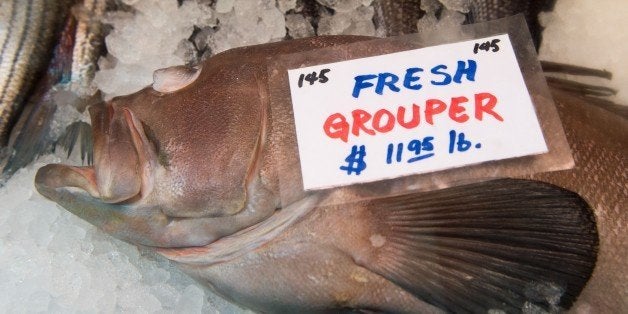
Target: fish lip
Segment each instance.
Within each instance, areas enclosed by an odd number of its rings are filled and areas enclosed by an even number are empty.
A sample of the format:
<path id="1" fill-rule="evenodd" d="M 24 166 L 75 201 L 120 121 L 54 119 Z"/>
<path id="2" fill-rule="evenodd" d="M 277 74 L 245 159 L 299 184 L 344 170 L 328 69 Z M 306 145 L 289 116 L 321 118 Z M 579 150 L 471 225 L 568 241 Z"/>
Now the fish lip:
<path id="1" fill-rule="evenodd" d="M 79 167 L 61 164 L 48 164 L 38 169 L 35 176 L 34 185 L 37 191 L 43 196 L 60 204 L 70 198 L 89 198 L 83 201 L 88 201 L 95 205 L 126 205 L 130 203 L 137 203 L 139 193 L 129 198 L 119 201 L 102 199 L 93 178 L 89 176 L 94 173 L 89 171 L 91 167 Z"/>
<path id="2" fill-rule="evenodd" d="M 104 202 L 99 198 L 82 189 L 80 191 L 72 190 L 70 185 L 66 184 L 67 178 L 63 172 L 72 171 L 71 166 L 67 166 L 59 164 L 49 164 L 38 169 L 35 177 L 34 184 L 37 191 L 42 195 L 62 207 L 69 212 L 86 221 L 107 233 L 117 238 L 133 243 L 146 245 L 151 244 L 150 239 L 148 241 L 140 235 L 136 237 L 128 231 L 127 213 L 132 208 L 123 204 L 117 203 L 115 204 Z"/>
<path id="3" fill-rule="evenodd" d="M 34 182 L 36 188 L 39 193 L 52 199 L 58 189 L 64 189 L 69 191 L 68 187 L 75 187 L 82 190 L 91 197 L 100 201 L 100 196 L 94 180 L 92 167 L 78 167 L 59 164 L 50 164 L 42 167 L 37 171 Z"/>
<path id="4" fill-rule="evenodd" d="M 69 212 L 95 225 L 99 225 L 99 221 L 105 221 L 104 216 L 98 214 L 99 210 L 105 207 L 119 207 L 120 205 L 103 202 L 98 196 L 94 196 L 88 191 L 79 187 L 73 190 L 71 185 L 64 184 L 64 177 L 61 173 L 72 166 L 57 164 L 50 164 L 42 167 L 37 171 L 34 182 L 36 190 L 44 197 L 56 203 Z M 97 210 L 86 210 L 88 207 Z"/>
<path id="5" fill-rule="evenodd" d="M 152 191 L 154 184 L 154 173 L 158 166 L 158 155 L 153 144 L 148 138 L 144 130 L 143 124 L 131 109 L 126 107 L 122 107 L 121 110 L 127 125 L 131 133 L 131 138 L 134 146 L 140 169 L 139 179 L 140 183 L 140 188 L 137 194 L 128 200 L 137 199 L 145 199 Z"/>
<path id="6" fill-rule="evenodd" d="M 56 201 L 60 196 L 65 194 L 74 195 L 82 194 L 69 188 L 77 188 L 85 192 L 96 202 L 104 204 L 124 204 L 137 203 L 145 197 L 146 186 L 144 176 L 140 175 L 138 179 L 140 188 L 137 192 L 111 197 L 107 197 L 108 193 L 102 190 L 97 179 L 98 169 L 107 173 L 108 163 L 100 164 L 97 145 L 103 145 L 111 132 L 111 121 L 120 115 L 131 133 L 138 130 L 133 123 L 133 114 L 128 108 L 115 106 L 112 102 L 91 105 L 88 109 L 92 122 L 92 138 L 95 144 L 94 166 L 83 167 L 61 164 L 50 164 L 42 167 L 38 170 L 34 181 L 37 191 L 48 198 Z M 138 156 L 138 146 L 131 151 L 134 155 Z M 96 138 L 96 133 L 100 133 L 100 139 Z"/>

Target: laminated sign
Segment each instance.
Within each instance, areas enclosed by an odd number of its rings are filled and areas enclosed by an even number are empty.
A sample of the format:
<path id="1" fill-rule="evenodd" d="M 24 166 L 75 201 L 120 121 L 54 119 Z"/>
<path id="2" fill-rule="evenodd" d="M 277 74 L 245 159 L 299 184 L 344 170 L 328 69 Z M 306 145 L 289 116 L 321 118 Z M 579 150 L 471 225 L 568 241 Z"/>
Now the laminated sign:
<path id="1" fill-rule="evenodd" d="M 304 189 L 313 190 L 375 181 L 460 167 L 484 162 L 545 153 L 548 149 L 508 34 L 503 34 L 473 40 L 288 70 L 288 75 Z"/>

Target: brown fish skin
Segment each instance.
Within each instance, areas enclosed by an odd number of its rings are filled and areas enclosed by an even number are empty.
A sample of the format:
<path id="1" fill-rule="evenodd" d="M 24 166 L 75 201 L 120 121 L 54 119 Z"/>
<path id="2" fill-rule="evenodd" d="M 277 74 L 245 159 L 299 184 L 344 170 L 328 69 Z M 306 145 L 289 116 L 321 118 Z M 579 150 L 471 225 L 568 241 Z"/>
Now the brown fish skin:
<path id="1" fill-rule="evenodd" d="M 475 302 L 455 299 L 465 292 L 492 288 L 488 285 L 446 286 L 445 291 L 437 284 L 423 292 L 417 287 L 416 276 L 395 277 L 384 257 L 393 255 L 392 261 L 422 261 L 399 256 L 399 250 L 377 255 L 377 248 L 390 248 L 395 234 L 380 221 L 393 221 L 394 208 L 378 209 L 376 202 L 343 208 L 323 207 L 309 210 L 319 199 L 303 197 L 279 211 L 278 162 L 273 153 L 282 145 L 297 145 L 294 138 L 281 132 L 283 124 L 293 123 L 288 103 L 284 112 L 269 112 L 266 61 L 275 55 L 364 40 L 359 37 L 322 37 L 237 49 L 216 56 L 205 63 L 197 80 L 176 92 L 164 94 L 148 88 L 136 94 L 114 99 L 108 106 L 91 109 L 95 140 L 95 167 L 45 166 L 37 173 L 36 186 L 41 193 L 74 213 L 120 238 L 139 244 L 159 247 L 162 254 L 178 262 L 191 273 L 220 292 L 252 308 L 262 310 L 327 310 L 335 308 L 355 308 L 401 312 L 438 310 L 425 302 L 447 306 L 448 301 L 468 310 L 481 310 L 484 302 L 495 302 L 488 295 L 478 294 Z M 625 254 L 614 255 L 614 251 L 625 252 L 625 234 L 615 227 L 601 225 L 610 221 L 625 227 L 626 220 L 622 209 L 626 199 L 625 181 L 626 121 L 609 117 L 609 112 L 598 112 L 610 133 L 588 133 L 599 122 L 588 119 L 600 109 L 558 93 L 560 110 L 570 143 L 585 142 L 618 158 L 619 170 L 592 182 L 577 172 L 607 167 L 608 160 L 573 147 L 577 169 L 534 177 L 580 192 L 595 209 L 600 232 L 600 264 L 590 280 L 597 289 L 588 288 L 574 307 L 601 310 L 622 308 L 626 295 L 620 283 L 605 287 L 607 271 L 616 276 L 624 276 Z M 553 248 L 545 253 L 572 257 L 565 260 L 569 267 L 554 259 L 545 268 L 570 268 L 589 263 L 597 241 L 582 239 L 596 235 L 586 226 L 593 221 L 584 214 L 564 237 L 552 232 L 570 212 L 539 211 L 529 215 L 524 207 L 512 220 L 504 218 L 500 223 L 528 224 L 540 224 L 545 235 L 536 241 Z M 500 199 L 522 204 L 520 198 L 534 206 L 536 194 L 513 188 Z M 430 250 L 459 245 L 481 249 L 493 242 L 440 241 Z M 461 268 L 478 275 L 482 273 L 477 253 L 462 256 L 472 263 Z M 599 199 L 597 180 L 609 185 L 619 183 L 609 192 L 617 198 Z M 526 261 L 534 255 L 511 252 L 507 245 L 494 254 L 514 254 L 509 260 Z M 553 195 L 552 187 L 507 181 L 504 186 L 533 185 L 530 191 L 542 190 Z M 411 197 L 414 205 L 441 193 L 454 193 L 448 190 Z M 570 204 L 579 202 L 568 193 L 559 195 Z M 70 186 L 82 188 L 92 196 L 66 190 Z M 599 141 L 597 136 L 609 137 L 616 145 L 597 147 L 611 142 Z M 589 276 L 584 269 L 577 280 L 583 283 Z M 400 246 L 422 245 L 421 240 Z M 584 114 L 573 114 L 572 108 L 583 110 Z M 571 299 L 577 296 L 579 288 L 573 288 Z M 549 216 L 536 222 L 536 214 Z M 297 173 L 287 180 L 301 180 Z M 459 195 L 473 192 L 455 189 Z M 498 195 L 498 185 L 489 190 Z M 465 230 L 475 230 L 470 221 Z M 509 272 L 498 263 L 492 266 Z M 543 243 L 546 236 L 555 242 Z M 410 223 L 423 223 L 409 218 Z"/>

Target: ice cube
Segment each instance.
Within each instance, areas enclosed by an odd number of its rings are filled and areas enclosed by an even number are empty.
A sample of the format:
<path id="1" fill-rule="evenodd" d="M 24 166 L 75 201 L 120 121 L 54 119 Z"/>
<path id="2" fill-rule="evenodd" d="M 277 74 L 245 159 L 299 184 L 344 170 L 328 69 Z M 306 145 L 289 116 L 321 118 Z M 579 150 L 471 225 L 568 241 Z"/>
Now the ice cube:
<path id="1" fill-rule="evenodd" d="M 306 20 L 304 16 L 300 14 L 288 14 L 285 16 L 286 20 L 286 26 L 288 30 L 289 35 L 293 38 L 301 38 L 310 37 L 315 35 L 314 29 L 310 22 Z"/>

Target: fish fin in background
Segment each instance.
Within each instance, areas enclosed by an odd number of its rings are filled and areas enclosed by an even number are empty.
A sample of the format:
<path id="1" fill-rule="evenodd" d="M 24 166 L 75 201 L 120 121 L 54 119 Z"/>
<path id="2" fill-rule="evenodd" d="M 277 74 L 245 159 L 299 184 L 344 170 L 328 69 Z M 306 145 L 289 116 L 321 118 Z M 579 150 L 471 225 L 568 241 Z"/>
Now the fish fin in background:
<path id="1" fill-rule="evenodd" d="M 541 60 L 540 63 L 544 72 L 547 73 L 560 73 L 576 75 L 596 77 L 603 78 L 608 80 L 612 79 L 612 73 L 608 71 L 604 70 L 590 68 L 561 63 L 551 61 L 547 61 Z"/>
<path id="2" fill-rule="evenodd" d="M 81 111 L 91 104 L 102 101 L 102 97 L 99 92 L 89 97 L 88 86 L 93 78 L 95 63 L 101 52 L 102 28 L 99 20 L 106 10 L 106 0 L 86 0 L 80 1 L 72 8 L 73 13 L 66 18 L 66 22 L 54 50 L 52 59 L 46 73 L 36 86 L 34 92 L 30 95 L 18 120 L 11 130 L 9 141 L 4 153 L 0 158 L 1 178 L 6 179 L 41 155 L 49 152 L 54 149 L 57 143 L 62 142 L 61 146 L 71 154 L 73 148 L 67 145 L 77 143 L 76 139 L 67 138 L 67 136 L 80 136 L 81 154 L 82 160 L 90 163 L 91 157 L 91 139 L 84 124 L 79 123 L 74 126 L 69 126 L 60 139 L 51 134 L 51 127 L 58 104 L 66 106 L 72 106 Z M 61 102 L 56 98 L 60 93 L 68 93 L 72 94 L 73 103 Z"/>
<path id="3" fill-rule="evenodd" d="M 5 149 L 6 155 L 2 159 L 0 163 L 1 169 L 0 178 L 7 179 L 11 177 L 14 173 L 28 164 L 41 155 L 47 152 L 51 141 L 48 135 L 50 130 L 50 124 L 56 110 L 56 105 L 49 99 L 47 100 L 41 100 L 36 109 L 32 106 L 27 106 L 13 132 L 8 145 Z M 27 125 L 27 128 L 22 127 Z"/>
<path id="4" fill-rule="evenodd" d="M 546 78 L 548 85 L 556 89 L 566 91 L 584 99 L 590 105 L 597 106 L 613 113 L 625 119 L 628 119 L 628 106 L 618 104 L 610 100 L 603 98 L 615 95 L 618 91 L 616 90 L 605 86 L 583 83 L 567 79 L 564 79 L 556 77 L 546 76 Z"/>
<path id="5" fill-rule="evenodd" d="M 373 216 L 374 234 L 370 239 L 373 249 L 367 259 L 356 258 L 358 263 L 385 277 L 425 301 L 453 312 L 485 312 L 491 309 L 501 309 L 507 312 L 521 312 L 524 308 L 537 306 L 551 310 L 570 307 L 577 297 L 592 273 L 597 257 L 598 237 L 594 215 L 586 202 L 576 194 L 553 185 L 531 180 L 502 179 L 434 191 L 395 196 L 369 201 L 368 210 Z"/>
<path id="6" fill-rule="evenodd" d="M 56 83 L 70 77 L 72 61 L 73 34 L 76 28 L 76 22 L 70 15 L 66 21 L 59 43 L 55 46 L 52 59 L 46 73 L 37 84 L 34 91 L 30 96 L 16 124 L 12 127 L 6 150 L 6 157 L 0 160 L 1 172 L 0 177 L 7 178 L 45 152 L 49 149 L 52 140 L 49 136 L 51 122 L 57 109 L 53 97 L 54 90 L 51 89 Z"/>
<path id="7" fill-rule="evenodd" d="M 547 83 L 555 88 L 571 92 L 578 95 L 605 96 L 612 96 L 616 94 L 617 90 L 605 86 L 589 84 L 579 82 L 571 80 L 554 77 L 550 76 L 546 76 Z"/>

